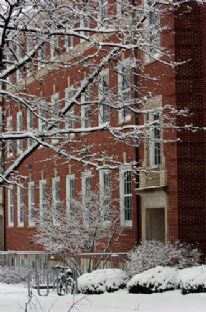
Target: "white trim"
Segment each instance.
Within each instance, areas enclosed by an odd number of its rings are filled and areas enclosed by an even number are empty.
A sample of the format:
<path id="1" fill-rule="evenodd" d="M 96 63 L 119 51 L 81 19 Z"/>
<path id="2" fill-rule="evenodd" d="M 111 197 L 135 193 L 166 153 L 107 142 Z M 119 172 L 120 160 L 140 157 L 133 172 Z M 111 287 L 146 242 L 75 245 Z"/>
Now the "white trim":
<path id="1" fill-rule="evenodd" d="M 40 180 L 39 183 L 39 198 L 40 214 L 40 222 L 43 223 L 44 223 L 44 216 L 45 210 L 44 212 L 45 206 L 46 201 L 47 203 L 47 199 L 43 198 L 43 186 L 45 186 L 46 185 L 47 187 L 47 181 L 45 180 Z"/>
<path id="2" fill-rule="evenodd" d="M 71 174 L 73 175 L 67 175 L 66 178 L 66 205 L 68 217 L 71 217 L 71 200 L 74 200 L 72 199 L 71 198 L 71 190 L 70 185 L 71 187 L 71 181 L 74 181 L 74 189 L 75 187 L 75 174 Z"/>
<path id="3" fill-rule="evenodd" d="M 104 22 L 108 20 L 109 16 L 109 5 L 108 0 L 97 0 L 98 6 L 98 24 L 100 27 L 104 25 Z M 103 15 L 104 13 L 104 17 Z"/>
<path id="4" fill-rule="evenodd" d="M 9 189 L 7 190 L 8 202 L 8 225 L 9 227 L 13 227 L 14 225 L 14 191 L 13 186 L 9 186 Z M 11 196 L 12 198 L 12 205 L 11 202 Z M 11 209 L 12 207 L 12 211 Z"/>
<path id="5" fill-rule="evenodd" d="M 59 46 L 59 42 L 58 42 L 59 40 L 58 35 L 53 35 L 52 37 L 51 35 L 50 46 L 50 60 L 54 60 L 57 56 L 57 50 Z"/>
<path id="6" fill-rule="evenodd" d="M 123 108 L 119 110 L 118 116 L 118 120 L 120 124 L 129 122 L 130 120 L 131 122 L 131 112 L 130 110 L 128 115 L 127 113 L 125 117 L 123 116 L 124 110 L 126 107 L 125 108 L 124 106 L 124 98 L 126 93 L 126 101 L 130 102 L 131 98 L 131 76 L 132 60 L 128 58 L 123 60 L 122 60 L 118 67 L 119 67 L 118 70 L 119 74 L 118 75 L 118 93 L 120 96 L 120 107 L 124 107 Z M 123 74 L 123 68 L 128 68 L 129 72 L 130 79 L 128 88 L 124 90 L 122 90 Z M 128 97 L 127 95 L 128 92 Z"/>
<path id="7" fill-rule="evenodd" d="M 108 194 L 109 191 L 111 191 L 111 189 L 109 190 L 105 190 L 104 180 L 104 176 L 105 174 L 108 175 L 109 183 L 109 185 L 111 181 L 110 180 L 110 174 L 109 170 L 100 170 L 99 173 L 99 187 L 100 199 L 103 201 L 102 204 L 103 205 L 105 201 L 104 197 L 105 195 L 108 197 L 106 198 L 110 200 L 110 205 L 109 205 L 110 207 L 108 208 L 112 209 L 111 206 L 112 206 L 111 202 L 111 198 L 112 198 L 111 194 Z M 105 218 L 107 217 L 104 215 L 103 214 L 104 222 L 106 225 L 110 220 Z"/>
<path id="8" fill-rule="evenodd" d="M 18 227 L 23 227 L 24 225 L 24 216 L 25 212 L 24 197 L 24 188 L 20 185 L 18 185 L 17 188 L 17 223 Z M 21 221 L 21 212 L 23 215 L 23 221 Z M 22 198 L 24 200 L 21 203 Z M 22 206 L 23 208 L 23 214 L 22 211 Z M 23 196 L 21 193 L 21 192 L 23 192 Z M 22 195 L 22 197 L 20 196 Z"/>
<path id="9" fill-rule="evenodd" d="M 35 195 L 34 182 L 32 181 L 28 183 L 28 222 L 29 226 L 34 226 L 35 224 L 34 215 L 32 216 L 32 211 L 33 213 L 34 214 L 35 204 Z M 33 191 L 33 195 L 32 197 L 31 194 L 31 190 Z M 33 196 L 33 202 L 31 200 Z"/>
<path id="10" fill-rule="evenodd" d="M 32 111 L 31 110 L 27 110 L 27 129 L 28 131 L 32 131 L 33 130 L 34 120 L 34 116 Z M 28 147 L 32 145 L 33 140 L 32 138 L 28 138 L 27 141 Z M 32 127 L 31 125 L 32 122 Z"/>
<path id="11" fill-rule="evenodd" d="M 66 123 L 68 127 L 72 128 L 75 128 L 75 124 L 74 111 L 74 106 L 68 111 L 65 116 L 66 120 Z M 76 91 L 71 85 L 70 87 L 66 88 L 65 91 L 65 107 L 67 107 L 67 101 L 70 101 L 71 99 L 74 95 Z M 70 138 L 74 138 L 75 137 L 75 133 L 68 133 L 68 137 Z M 71 127 L 70 127 L 70 123 L 71 123 Z"/>
<path id="12" fill-rule="evenodd" d="M 60 224 L 59 220 L 57 220 L 56 216 L 58 215 L 58 211 L 60 207 L 59 208 L 60 203 L 60 185 L 59 188 L 59 199 L 57 198 L 56 197 L 56 192 L 55 185 L 56 187 L 56 182 L 59 182 L 60 184 L 60 177 L 56 177 L 52 178 L 52 199 L 53 205 L 52 203 L 53 209 L 53 223 L 54 225 L 58 225 Z"/>
<path id="13" fill-rule="evenodd" d="M 7 158 L 9 158 L 13 156 L 13 144 L 12 140 L 7 140 L 6 144 L 7 148 Z M 13 120 L 12 116 L 8 116 L 10 117 L 7 117 L 7 125 L 6 127 L 8 132 L 12 132 L 13 130 Z"/>
<path id="14" fill-rule="evenodd" d="M 105 98 L 103 82 L 104 79 L 109 89 L 109 69 L 104 69 L 100 74 L 100 78 L 98 88 L 98 98 L 99 104 L 98 117 L 99 125 L 106 124 L 104 123 L 109 124 L 110 122 L 110 108 L 111 107 L 107 106 L 109 119 L 108 121 L 104 122 L 104 118 L 103 113 L 104 115 L 103 106 L 105 105 L 101 104 L 102 102 Z"/>
<path id="15" fill-rule="evenodd" d="M 17 112 L 17 131 L 23 131 L 23 117 L 22 112 Z M 23 141 L 22 139 L 18 139 L 17 142 L 17 154 L 21 154 L 23 150 Z"/>
<path id="16" fill-rule="evenodd" d="M 119 189 L 120 207 L 120 224 L 123 226 L 128 227 L 132 227 L 132 220 L 125 220 L 125 215 L 124 198 L 124 173 L 128 171 L 132 173 L 131 168 L 130 166 L 126 167 L 126 166 L 120 170 L 119 175 Z M 132 184 L 131 186 L 131 191 L 132 189 Z M 132 198 L 132 194 L 131 192 L 131 196 Z M 133 198 L 132 199 L 133 201 Z"/>
<path id="17" fill-rule="evenodd" d="M 53 115 L 50 117 L 53 117 L 54 116 L 55 118 L 55 114 L 58 113 L 58 105 L 59 97 L 59 93 L 56 93 L 52 95 L 51 98 L 51 111 Z M 53 145 L 54 145 L 58 144 L 59 140 L 60 139 L 53 138 L 51 141 Z"/>
<path id="18" fill-rule="evenodd" d="M 160 21 L 161 17 L 159 12 L 154 9 L 157 7 L 153 7 L 150 13 L 147 12 L 149 5 L 150 0 L 144 0 L 144 14 L 146 18 L 144 24 L 144 38 L 146 35 L 147 44 L 148 48 L 148 54 L 146 51 L 144 54 L 144 61 L 145 65 L 151 63 L 160 57 L 160 53 L 158 51 L 160 49 L 161 45 L 161 38 L 160 25 Z M 152 36 L 151 32 L 152 28 L 154 28 L 153 32 L 155 33 L 154 37 L 156 42 L 157 42 L 156 47 L 157 47 L 157 51 L 151 51 L 153 50 L 151 43 Z M 150 19 L 150 14 L 154 14 L 153 16 L 155 17 L 157 25 L 155 28 L 154 26 L 155 25 L 150 23 L 151 17 Z M 158 31 L 155 31 L 155 29 L 158 25 Z M 158 22 L 157 20 L 158 18 Z"/>
<path id="19" fill-rule="evenodd" d="M 83 203 L 82 203 L 84 207 L 86 204 L 86 199 L 87 195 L 86 192 L 87 194 L 86 185 L 86 179 L 89 178 L 90 178 L 90 182 L 92 177 L 92 176 L 90 171 L 86 171 L 88 172 L 82 172 L 82 195 Z"/>

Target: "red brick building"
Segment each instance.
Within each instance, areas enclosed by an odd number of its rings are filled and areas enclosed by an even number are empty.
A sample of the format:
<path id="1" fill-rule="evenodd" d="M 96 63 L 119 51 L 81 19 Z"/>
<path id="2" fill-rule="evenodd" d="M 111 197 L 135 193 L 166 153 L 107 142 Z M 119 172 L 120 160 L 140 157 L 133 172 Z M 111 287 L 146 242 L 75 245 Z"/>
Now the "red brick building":
<path id="1" fill-rule="evenodd" d="M 150 56 L 135 49 L 136 61 L 140 59 L 145 73 L 160 78 L 156 81 L 148 80 L 139 75 L 134 76 L 133 64 L 128 78 L 140 92 L 152 91 L 153 95 L 146 102 L 144 107 L 149 113 L 135 116 L 125 110 L 122 122 L 122 110 L 104 111 L 103 105 L 99 107 L 99 112 L 93 105 L 88 115 L 88 106 L 75 106 L 73 113 L 75 117 L 68 120 L 72 126 L 86 128 L 98 126 L 106 122 L 115 127 L 116 125 L 155 122 L 159 117 L 159 108 L 169 104 L 180 110 L 187 108 L 189 112 L 188 116 L 175 115 L 175 124 L 177 128 L 160 130 L 155 128 L 151 130 L 153 140 L 146 141 L 137 148 L 115 139 L 106 130 L 90 133 L 67 134 L 62 138 L 55 137 L 48 140 L 53 140 L 54 148 L 62 144 L 68 154 L 71 149 L 75 151 L 72 155 L 77 158 L 69 159 L 60 154 L 57 158 L 54 152 L 45 147 L 39 147 L 23 161 L 18 170 L 25 179 L 21 178 L 19 183 L 24 187 L 12 186 L 5 190 L 5 250 L 36 251 L 41 250 L 40 246 L 36 246 L 32 239 L 35 228 L 33 216 L 33 207 L 39 207 L 39 215 L 44 214 L 45 192 L 51 193 L 54 201 L 65 201 L 66 207 L 68 198 L 80 192 L 86 192 L 88 182 L 93 190 L 106 181 L 104 175 L 110 176 L 112 187 L 112 198 L 118 198 L 118 204 L 115 204 L 115 209 L 119 209 L 120 223 L 124 231 L 117 245 L 112 246 L 111 251 L 118 252 L 128 252 L 142 239 L 179 240 L 198 244 L 202 251 L 206 253 L 206 202 L 205 197 L 206 167 L 206 135 L 204 130 L 206 114 L 205 106 L 206 100 L 206 59 L 204 54 L 206 46 L 206 8 L 195 4 L 188 10 L 181 8 L 168 16 L 160 19 L 159 27 L 169 25 L 168 31 L 156 32 L 156 39 L 159 45 L 168 49 L 172 61 L 185 63 L 178 66 L 168 66 L 157 60 L 158 56 L 150 52 Z M 88 74 L 87 68 L 78 66 L 71 69 L 55 68 L 47 65 L 38 69 L 38 75 L 27 77 L 28 91 L 49 103 L 63 107 L 69 97 L 73 96 L 72 90 L 77 88 Z M 101 104 L 101 87 L 106 83 L 109 88 L 120 92 L 121 78 L 116 72 L 116 67 L 108 63 L 98 76 L 98 82 L 91 85 L 89 93 L 83 92 L 78 101 L 89 101 L 98 97 Z M 31 115 L 24 109 L 20 110 L 15 106 L 11 106 L 7 118 L 7 129 L 40 129 L 44 127 L 43 120 Z M 6 167 L 15 155 L 20 154 L 33 142 L 29 139 L 17 140 L 16 148 L 8 141 Z M 119 169 L 97 170 L 98 165 L 108 164 L 108 156 L 112 156 L 116 163 L 122 163 Z M 137 175 L 133 172 L 131 164 L 136 161 L 141 163 L 141 168 Z M 92 154 L 96 154 L 96 167 L 89 164 Z M 124 52 L 123 57 L 127 63 L 131 58 L 131 54 Z M 129 99 L 134 97 L 135 88 L 130 88 L 129 92 Z M 72 46 L 79 46 L 83 44 L 75 38 Z M 60 37 L 58 44 L 64 50 L 64 43 Z M 42 112 L 49 114 L 48 110 L 42 104 Z M 71 55 L 65 55 L 65 60 L 70 61 Z M 83 162 L 75 161 L 79 157 L 83 158 Z M 185 126 L 192 124 L 195 130 Z M 53 53 L 48 46 L 48 53 Z"/>

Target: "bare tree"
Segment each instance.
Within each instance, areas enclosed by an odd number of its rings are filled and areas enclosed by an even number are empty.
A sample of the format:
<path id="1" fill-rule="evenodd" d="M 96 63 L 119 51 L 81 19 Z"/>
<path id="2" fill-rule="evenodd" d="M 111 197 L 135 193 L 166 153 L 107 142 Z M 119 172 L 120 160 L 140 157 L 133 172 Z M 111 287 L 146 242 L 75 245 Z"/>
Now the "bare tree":
<path id="1" fill-rule="evenodd" d="M 97 153 L 93 145 L 85 139 L 79 139 L 78 135 L 84 133 L 107 132 L 109 138 L 113 138 L 117 142 L 137 146 L 151 138 L 151 129 L 161 129 L 173 127 L 173 119 L 177 111 L 172 106 L 166 105 L 153 108 L 147 106 L 148 101 L 155 95 L 156 88 L 161 77 L 153 76 L 144 71 L 144 62 L 150 60 L 156 60 L 164 67 L 170 66 L 171 70 L 180 63 L 175 63 L 173 56 L 167 48 L 160 46 L 160 33 L 170 31 L 168 24 L 161 28 L 160 19 L 168 19 L 171 13 L 186 1 L 179 0 L 165 1 L 153 0 L 140 4 L 133 0 L 108 2 L 96 1 L 78 1 L 16 0 L 10 1 L 2 0 L 0 4 L 0 70 L 2 121 L 1 125 L 2 163 L 1 183 L 18 180 L 18 168 L 40 145 L 49 150 L 58 156 L 100 169 L 105 167 L 118 168 L 121 161 L 102 147 L 101 153 Z M 64 79 L 70 72 L 73 80 L 69 82 L 68 91 L 63 98 L 53 98 L 52 102 L 41 92 L 43 83 L 52 77 L 61 72 Z M 19 110 L 28 115 L 26 125 L 19 121 L 19 125 L 15 130 L 7 119 L 13 110 Z M 155 120 L 139 124 L 139 121 L 149 114 L 156 116 Z M 107 70 L 116 82 L 112 84 L 108 80 Z M 152 89 L 144 88 L 144 81 L 149 81 Z M 136 170 L 139 165 L 133 161 L 132 165 Z M 14 144 L 18 152 L 13 152 Z M 137 86 L 140 80 L 142 87 Z"/>
<path id="2" fill-rule="evenodd" d="M 97 268 L 101 264 L 102 265 L 106 264 L 105 257 L 104 259 L 100 257 L 96 262 L 92 263 L 92 257 L 91 253 L 101 251 L 101 253 L 108 253 L 117 246 L 119 238 L 122 234 L 122 229 L 119 222 L 119 215 L 117 203 L 111 196 L 111 189 L 109 189 L 104 193 L 100 192 L 88 191 L 87 194 L 79 194 L 78 198 L 69 202 L 69 209 L 65 209 L 65 204 L 54 205 L 53 201 L 48 198 L 43 214 L 36 214 L 36 233 L 34 239 L 35 243 L 39 244 L 47 251 L 57 255 L 60 258 L 69 264 L 76 267 L 80 273 L 81 271 L 79 260 L 79 255 L 81 252 L 88 253 L 88 271 Z"/>

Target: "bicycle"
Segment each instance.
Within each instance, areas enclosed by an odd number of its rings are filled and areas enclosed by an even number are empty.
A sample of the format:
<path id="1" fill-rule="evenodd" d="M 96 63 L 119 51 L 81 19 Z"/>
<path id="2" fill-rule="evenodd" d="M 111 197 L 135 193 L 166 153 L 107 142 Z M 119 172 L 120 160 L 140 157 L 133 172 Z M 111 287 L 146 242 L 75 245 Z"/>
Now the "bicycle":
<path id="1" fill-rule="evenodd" d="M 74 280 L 72 276 L 73 275 L 71 270 L 70 269 L 65 272 L 64 273 L 64 268 L 61 268 L 61 270 L 58 277 L 55 279 L 54 284 L 54 289 L 56 285 L 57 293 L 59 296 L 64 295 L 71 293 L 71 295 L 74 291 Z"/>

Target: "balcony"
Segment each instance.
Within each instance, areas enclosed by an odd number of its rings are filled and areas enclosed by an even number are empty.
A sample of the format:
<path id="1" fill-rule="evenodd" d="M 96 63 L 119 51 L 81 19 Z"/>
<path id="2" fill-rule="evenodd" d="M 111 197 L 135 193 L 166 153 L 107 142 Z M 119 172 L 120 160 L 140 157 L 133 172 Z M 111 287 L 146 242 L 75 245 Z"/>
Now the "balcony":
<path id="1" fill-rule="evenodd" d="M 149 168 L 144 168 L 140 173 L 139 187 L 138 189 L 139 191 L 142 190 L 154 188 L 165 187 L 166 189 L 167 183 L 167 179 L 166 172 L 165 168 L 157 167 L 150 168 L 148 167 Z"/>

